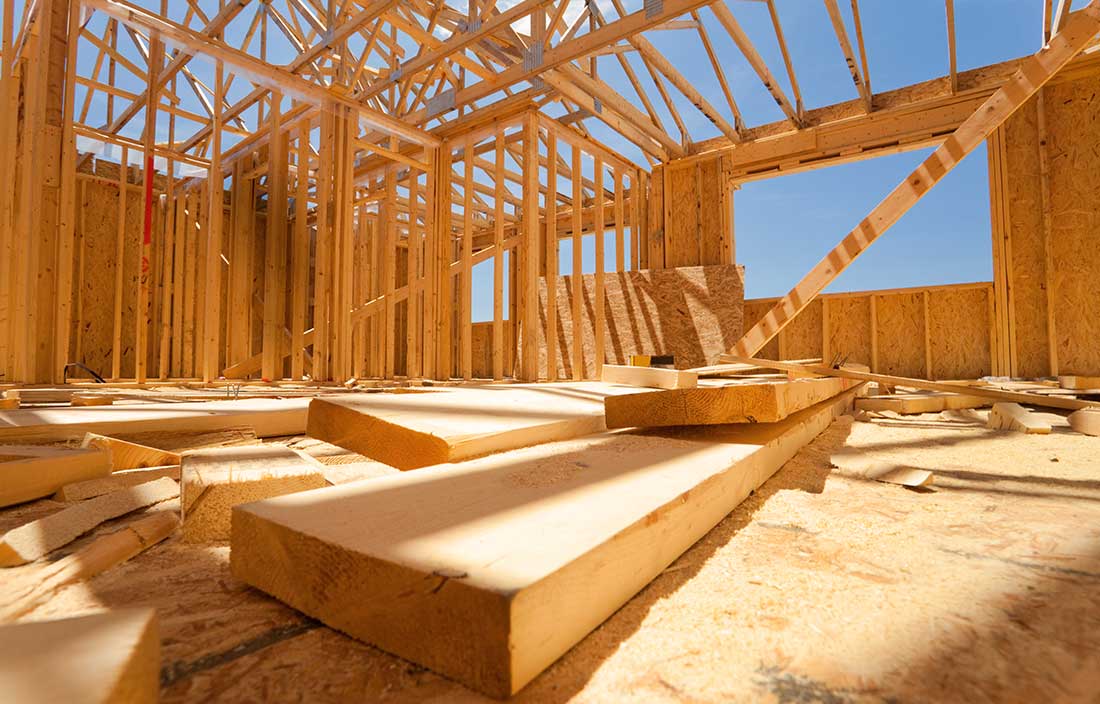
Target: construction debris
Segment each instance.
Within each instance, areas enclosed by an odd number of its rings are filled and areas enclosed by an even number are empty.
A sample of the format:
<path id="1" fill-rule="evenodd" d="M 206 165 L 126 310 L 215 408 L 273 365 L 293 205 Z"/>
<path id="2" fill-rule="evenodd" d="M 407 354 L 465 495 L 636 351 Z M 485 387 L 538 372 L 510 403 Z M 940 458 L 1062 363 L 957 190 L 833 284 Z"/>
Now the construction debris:
<path id="1" fill-rule="evenodd" d="M 189 542 L 203 542 L 230 540 L 231 508 L 239 504 L 327 486 L 323 472 L 324 466 L 304 453 L 278 445 L 218 448 L 186 452 L 183 457 L 181 487 L 182 537 Z"/>
<path id="2" fill-rule="evenodd" d="M 1015 403 L 995 403 L 989 413 L 987 425 L 990 429 L 1013 430 L 1029 434 L 1049 434 L 1051 430 L 1051 424 L 1038 418 L 1027 409 Z"/>
<path id="3" fill-rule="evenodd" d="M 85 448 L 96 448 L 107 451 L 110 457 L 111 469 L 115 471 L 180 464 L 180 454 L 93 433 L 87 433 L 84 437 L 81 446 Z"/>
<path id="4" fill-rule="evenodd" d="M 67 507 L 44 518 L 36 520 L 9 531 L 0 538 L 0 566 L 7 567 L 19 565 L 35 560 L 68 543 L 106 521 L 159 502 L 179 497 L 179 485 L 171 479 L 163 478 L 105 494 Z"/>

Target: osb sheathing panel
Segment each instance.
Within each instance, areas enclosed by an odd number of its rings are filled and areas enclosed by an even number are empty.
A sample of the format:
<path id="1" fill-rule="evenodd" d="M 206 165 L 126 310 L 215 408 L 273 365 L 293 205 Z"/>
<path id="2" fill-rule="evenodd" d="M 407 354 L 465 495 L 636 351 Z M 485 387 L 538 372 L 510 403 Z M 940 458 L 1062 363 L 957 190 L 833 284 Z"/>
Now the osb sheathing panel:
<path id="1" fill-rule="evenodd" d="M 871 360 L 872 333 L 870 321 L 870 296 L 833 298 L 828 299 L 828 348 L 830 357 L 837 355 L 844 357 L 850 362 L 862 364 L 870 366 Z"/>
<path id="2" fill-rule="evenodd" d="M 1049 158 L 1051 221 L 1051 251 L 1055 264 L 1053 278 L 1056 348 L 1060 374 L 1100 375 L 1100 296 L 1096 293 L 1100 280 L 1100 141 L 1100 74 L 1046 88 L 1047 147 Z"/>
<path id="3" fill-rule="evenodd" d="M 480 322 L 472 324 L 472 373 L 475 378 L 492 378 L 493 372 L 492 343 L 492 322 Z M 505 376 L 512 376 L 513 371 L 512 336 L 512 328 L 508 320 L 504 320 L 502 325 L 503 341 L 503 372 Z"/>
<path id="4" fill-rule="evenodd" d="M 699 192 L 696 167 L 690 166 L 682 168 L 669 168 L 667 174 L 669 199 L 667 204 L 668 216 L 665 231 L 665 261 L 667 268 L 697 265 L 700 259 L 699 250 L 700 245 Z"/>
<path id="5" fill-rule="evenodd" d="M 928 314 L 932 356 L 932 376 L 937 379 L 975 379 L 991 374 L 990 305 L 991 288 L 933 290 L 929 291 Z"/>
<path id="6" fill-rule="evenodd" d="M 877 295 L 876 300 L 878 355 L 878 373 L 915 377 L 925 377 L 925 369 L 923 295 L 919 293 Z"/>
<path id="7" fill-rule="evenodd" d="M 1045 282 L 1045 253 L 1044 249 L 1039 157 L 1036 122 L 1037 118 L 1036 103 L 1034 98 L 1016 112 L 1006 125 L 1008 215 L 1012 258 L 1010 281 L 1018 363 L 1017 374 L 1027 377 L 1044 376 L 1050 373 L 1047 334 L 1047 312 Z"/>
<path id="8" fill-rule="evenodd" d="M 774 305 L 776 301 L 771 299 L 746 301 L 744 307 L 744 328 L 749 331 Z M 780 359 L 778 337 L 773 337 L 755 356 L 766 359 Z"/>
<path id="9" fill-rule="evenodd" d="M 630 354 L 673 354 L 678 368 L 689 368 L 715 362 L 720 354 L 734 345 L 742 334 L 743 267 L 727 265 L 608 273 L 605 277 L 605 362 L 612 364 L 626 364 Z M 562 276 L 557 283 L 559 378 L 572 378 L 572 355 L 571 276 Z M 582 342 L 586 365 L 585 378 L 596 378 L 593 325 L 595 298 L 594 275 L 582 275 Z M 540 283 L 539 296 L 542 337 L 540 347 L 540 371 L 546 377 L 546 286 L 544 278 Z"/>
<path id="10" fill-rule="evenodd" d="M 782 330 L 781 334 L 783 338 L 780 348 L 785 359 L 797 359 L 818 358 L 822 357 L 822 300 L 818 298 L 810 303 L 801 313 Z"/>

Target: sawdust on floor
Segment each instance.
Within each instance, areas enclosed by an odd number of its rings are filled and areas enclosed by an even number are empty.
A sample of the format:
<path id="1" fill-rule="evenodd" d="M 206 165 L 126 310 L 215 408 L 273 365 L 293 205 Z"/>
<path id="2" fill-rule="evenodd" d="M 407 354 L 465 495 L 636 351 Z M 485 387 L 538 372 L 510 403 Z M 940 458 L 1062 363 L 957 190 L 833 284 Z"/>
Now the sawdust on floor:
<path id="1" fill-rule="evenodd" d="M 1000 432 L 938 414 L 857 422 L 844 416 L 632 600 L 514 698 L 521 702 L 664 702 L 1095 701 L 1100 677 L 1100 440 L 1057 428 L 1050 436 Z M 72 586 L 29 618 L 55 617 L 104 607 L 155 606 L 162 634 L 162 701 L 441 702 L 491 701 L 424 669 L 341 635 L 231 578 L 227 545 L 187 546 L 175 537 L 88 583 Z M 859 448 L 885 460 L 936 472 L 935 486 L 922 492 L 871 481 L 830 468 L 829 454 L 844 446 Z M 11 525 L 48 511 L 45 500 L 1 516 Z"/>

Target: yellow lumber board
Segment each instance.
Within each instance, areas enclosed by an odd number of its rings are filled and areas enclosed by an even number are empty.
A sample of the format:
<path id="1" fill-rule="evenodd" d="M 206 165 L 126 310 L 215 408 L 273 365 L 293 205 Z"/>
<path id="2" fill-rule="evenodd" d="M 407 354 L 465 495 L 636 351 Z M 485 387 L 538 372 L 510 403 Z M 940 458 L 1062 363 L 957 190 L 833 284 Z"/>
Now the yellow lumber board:
<path id="1" fill-rule="evenodd" d="M 230 565 L 234 576 L 341 631 L 430 668 L 490 696 L 505 697 L 515 693 L 635 595 L 849 406 L 853 391 L 774 423 L 670 430 L 659 433 L 606 433 L 512 451 L 460 464 L 444 465 L 235 507 Z"/>
<path id="2" fill-rule="evenodd" d="M 419 393 L 343 395 L 315 398 L 310 405 L 308 435 L 404 470 L 463 460 L 495 452 L 604 431 L 604 396 L 632 392 L 630 388 L 592 382 L 575 383 L 496 385 L 444 389 Z"/>
<path id="3" fill-rule="evenodd" d="M 693 371 L 647 367 L 603 364 L 601 371 L 601 381 L 605 383 L 666 389 L 695 388 L 698 383 L 698 375 Z"/>
<path id="4" fill-rule="evenodd" d="M 1100 389 L 1100 376 L 1063 375 L 1058 377 L 1059 384 L 1063 389 L 1088 390 Z"/>
<path id="5" fill-rule="evenodd" d="M 1077 432 L 1087 435 L 1094 436 L 1100 436 L 1100 411 L 1091 409 L 1087 409 L 1074 412 L 1068 416 L 1068 422 L 1071 428 Z"/>
<path id="6" fill-rule="evenodd" d="M 693 388 L 642 392 L 605 398 L 606 423 L 608 428 L 676 426 L 687 425 L 710 425 L 730 423 L 767 423 L 779 421 L 796 412 L 833 397 L 860 383 L 840 378 L 817 378 L 786 381 L 770 381 L 745 383 L 713 382 Z"/>
<path id="7" fill-rule="evenodd" d="M 155 609 L 126 609 L 78 617 L 9 625 L 0 629 L 0 686 L 7 700 L 24 704 L 44 704 L 48 702 L 65 702 L 69 704 L 152 703 L 158 701 L 159 689 L 160 647 Z"/>
<path id="8" fill-rule="evenodd" d="M 109 476 L 67 484 L 61 487 L 53 496 L 54 500 L 65 502 L 72 502 L 81 501 L 164 477 L 179 481 L 180 477 L 180 468 L 177 464 L 172 466 L 155 467 L 125 470 L 113 473 Z"/>
<path id="9" fill-rule="evenodd" d="M 17 446 L 0 446 L 0 508 L 50 495 L 68 483 L 108 476 L 111 471 L 109 454 L 99 449 L 73 450 L 49 447 Z"/>
<path id="10" fill-rule="evenodd" d="M 251 426 L 258 437 L 267 437 L 300 434 L 305 430 L 309 398 L 288 399 L 244 399 L 221 401 L 137 404 L 126 406 L 24 409 L 0 414 L 0 443 L 28 439 L 45 440 L 63 440 L 82 436 L 88 432 L 109 435 L 175 431 L 194 433 L 224 430 L 229 427 Z"/>
<path id="11" fill-rule="evenodd" d="M 279 445 L 249 446 L 205 449 L 185 453 L 182 460 L 181 487 L 182 537 L 187 542 L 205 542 L 230 539 L 231 507 L 239 504 L 327 486 L 321 463 L 296 450 Z"/>
<path id="12" fill-rule="evenodd" d="M 898 393 L 898 394 L 874 396 L 857 399 L 854 406 L 859 410 L 868 411 L 892 411 L 902 414 L 936 413 L 946 410 L 955 410 L 990 406 L 994 402 L 987 398 L 962 394 L 934 393 Z"/>
<path id="13" fill-rule="evenodd" d="M 68 543 L 106 521 L 179 495 L 179 488 L 176 482 L 168 478 L 161 478 L 84 501 L 8 531 L 0 539 L 0 566 L 15 566 L 35 560 Z"/>
<path id="14" fill-rule="evenodd" d="M 979 396 L 997 401 L 1023 403 L 1061 409 L 1074 410 L 1085 408 L 1100 408 L 1100 403 L 1071 398 L 1047 396 L 1034 393 L 1027 393 L 997 389 L 982 386 L 964 385 L 913 378 L 870 373 L 849 368 L 836 369 L 821 365 L 803 365 L 731 355 L 722 355 L 724 361 L 741 362 L 772 365 L 776 368 L 795 372 L 837 377 L 882 383 L 891 386 L 900 386 L 928 390 Z"/>
<path id="15" fill-rule="evenodd" d="M 1015 403 L 995 403 L 990 411 L 987 426 L 992 429 L 1013 430 L 1028 434 L 1050 434 L 1052 429 L 1049 423 L 1037 417 L 1027 409 Z"/>
<path id="16" fill-rule="evenodd" d="M 108 452 L 112 471 L 172 465 L 177 465 L 181 462 L 179 453 L 170 452 L 119 439 L 93 433 L 86 433 L 81 445 L 84 448 L 97 448 Z"/>

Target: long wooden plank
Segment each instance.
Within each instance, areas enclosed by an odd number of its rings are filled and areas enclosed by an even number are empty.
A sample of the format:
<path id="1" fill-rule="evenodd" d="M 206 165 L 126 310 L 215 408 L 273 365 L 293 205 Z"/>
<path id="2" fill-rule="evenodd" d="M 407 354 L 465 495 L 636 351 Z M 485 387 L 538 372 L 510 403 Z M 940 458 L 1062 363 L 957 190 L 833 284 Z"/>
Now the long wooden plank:
<path id="1" fill-rule="evenodd" d="M 446 465 L 239 506 L 234 510 L 231 560 L 233 575 L 339 630 L 442 673 L 492 697 L 512 695 L 617 610 L 826 427 L 850 404 L 851 392 L 777 423 L 688 429 L 658 433 L 608 433 L 515 451 L 457 465 Z"/>
<path id="2" fill-rule="evenodd" d="M 96 497 L 10 530 L 0 537 L 0 566 L 6 567 L 24 564 L 42 557 L 54 550 L 65 545 L 104 522 L 158 502 L 174 498 L 179 495 L 179 486 L 174 480 L 165 477 Z"/>
<path id="3" fill-rule="evenodd" d="M 1038 52 L 1024 61 L 1012 78 L 988 99 L 968 118 L 920 165 L 882 201 L 732 348 L 731 353 L 740 356 L 749 356 L 759 351 L 830 283 L 964 158 L 1033 95 L 1084 47 L 1100 28 L 1100 0 L 1093 0 L 1089 5 L 1074 14 L 1063 30 Z"/>
<path id="4" fill-rule="evenodd" d="M 601 381 L 605 383 L 666 389 L 672 389 L 695 388 L 698 384 L 698 375 L 694 371 L 622 365 L 613 365 L 603 364 L 601 370 Z"/>
<path id="5" fill-rule="evenodd" d="M 413 469 L 439 463 L 459 461 L 485 454 L 604 431 L 604 398 L 609 395 L 632 392 L 631 388 L 592 383 L 491 386 L 451 389 L 418 393 L 335 396 L 314 399 L 310 406 L 307 432 L 310 436 L 345 448 L 401 469 Z"/>
<path id="6" fill-rule="evenodd" d="M 891 386 L 901 386 L 934 391 L 940 391 L 982 397 L 1000 401 L 1074 410 L 1086 408 L 1100 408 L 1100 403 L 1071 398 L 995 389 L 973 385 L 965 385 L 931 381 L 913 378 L 878 374 L 849 369 L 835 369 L 827 366 L 798 364 L 731 355 L 722 355 L 723 361 L 764 365 L 769 365 L 777 369 L 802 373 L 884 383 Z"/>
<path id="7" fill-rule="evenodd" d="M 0 443 L 28 439 L 62 440 L 82 437 L 89 432 L 103 435 L 134 434 L 156 431 L 168 431 L 198 433 L 245 426 L 253 428 L 257 437 L 268 437 L 299 434 L 305 431 L 309 398 L 290 399 L 246 399 L 222 401 L 120 405 L 109 406 L 26 409 L 0 413 Z"/>
<path id="8" fill-rule="evenodd" d="M 160 646 L 155 609 L 127 609 L 71 618 L 15 624 L 0 629 L 0 687 L 9 701 L 32 703 L 57 702 L 154 704 L 159 698 Z"/>
<path id="9" fill-rule="evenodd" d="M 100 449 L 72 450 L 48 447 L 37 447 L 1 446 L 0 451 L 0 508 L 50 495 L 68 483 L 108 476 L 111 471 L 110 454 Z"/>
<path id="10" fill-rule="evenodd" d="M 696 387 L 634 393 L 608 397 L 604 400 L 607 428 L 707 425 L 734 423 L 776 422 L 804 409 L 833 397 L 860 383 L 848 379 L 830 378 L 817 378 L 788 381 L 766 381 L 745 383 L 704 380 Z"/>

